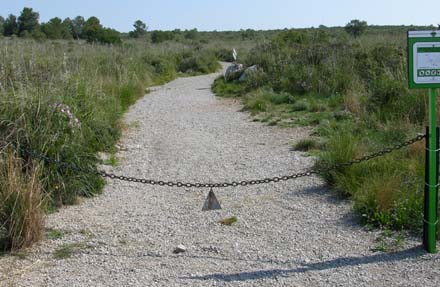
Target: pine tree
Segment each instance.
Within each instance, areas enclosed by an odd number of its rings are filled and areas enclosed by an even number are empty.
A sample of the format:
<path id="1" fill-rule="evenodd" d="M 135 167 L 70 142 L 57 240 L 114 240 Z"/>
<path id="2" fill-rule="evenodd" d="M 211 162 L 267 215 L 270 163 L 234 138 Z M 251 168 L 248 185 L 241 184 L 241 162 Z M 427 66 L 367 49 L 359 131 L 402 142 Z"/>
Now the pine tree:
<path id="1" fill-rule="evenodd" d="M 35 13 L 32 8 L 29 8 L 25 7 L 22 11 L 20 17 L 19 15 L 17 23 L 18 25 L 18 36 L 22 36 L 26 33 L 32 34 L 35 31 L 39 28 L 39 15 L 36 11 Z"/>

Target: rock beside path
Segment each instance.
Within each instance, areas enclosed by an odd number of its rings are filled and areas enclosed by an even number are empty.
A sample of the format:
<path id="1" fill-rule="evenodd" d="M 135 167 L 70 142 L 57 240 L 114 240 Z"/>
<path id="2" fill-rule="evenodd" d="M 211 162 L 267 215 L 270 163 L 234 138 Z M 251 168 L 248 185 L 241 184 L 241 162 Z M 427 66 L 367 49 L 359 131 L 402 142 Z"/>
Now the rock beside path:
<path id="1" fill-rule="evenodd" d="M 228 66 L 224 74 L 224 77 L 226 81 L 231 81 L 239 78 L 242 74 L 244 70 L 244 66 L 241 64 L 237 63 L 233 63 Z"/>
<path id="2" fill-rule="evenodd" d="M 253 65 L 245 69 L 241 75 L 238 80 L 242 82 L 247 80 L 250 77 L 254 75 L 255 75 L 261 71 L 257 65 Z"/>

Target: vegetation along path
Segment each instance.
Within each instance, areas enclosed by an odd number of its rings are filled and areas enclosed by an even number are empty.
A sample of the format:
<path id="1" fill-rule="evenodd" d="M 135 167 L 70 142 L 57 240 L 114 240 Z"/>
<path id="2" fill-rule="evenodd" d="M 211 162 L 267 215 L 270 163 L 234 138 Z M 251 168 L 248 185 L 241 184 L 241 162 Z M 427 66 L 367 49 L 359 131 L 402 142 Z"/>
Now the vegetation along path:
<path id="1" fill-rule="evenodd" d="M 23 256 L 7 256 L 0 259 L 0 286 L 272 286 L 440 286 L 440 256 L 424 254 L 418 238 L 404 240 L 399 249 L 393 252 L 381 252 L 373 249 L 378 246 L 378 232 L 368 231 L 357 223 L 348 201 L 340 199 L 328 192 L 319 177 L 308 177 L 281 183 L 214 190 L 222 204 L 223 210 L 201 212 L 208 190 L 151 186 L 110 180 L 103 194 L 78 205 L 65 208 L 47 217 L 47 239 Z M 203 76 L 180 78 L 165 85 L 153 88 L 151 93 L 140 100 L 130 109 L 125 118 L 128 128 L 119 146 L 117 167 L 103 167 L 118 174 L 163 180 L 212 182 L 270 177 L 304 170 L 312 166 L 314 159 L 300 152 L 290 152 L 290 144 L 307 136 L 307 130 L 302 128 L 282 129 L 253 122 L 247 113 L 239 112 L 241 106 L 233 100 L 216 98 L 210 91 L 210 86 L 219 73 Z M 234 216 L 238 219 L 231 225 L 223 225 L 217 221 Z M 179 244 L 186 246 L 186 251 L 178 254 L 172 253 Z"/>

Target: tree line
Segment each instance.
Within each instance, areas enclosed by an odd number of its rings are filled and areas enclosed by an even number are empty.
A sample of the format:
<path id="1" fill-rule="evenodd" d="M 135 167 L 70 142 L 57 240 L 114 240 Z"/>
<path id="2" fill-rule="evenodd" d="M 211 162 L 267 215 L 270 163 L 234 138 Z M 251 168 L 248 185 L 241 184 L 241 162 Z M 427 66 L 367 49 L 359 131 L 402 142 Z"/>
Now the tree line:
<path id="1" fill-rule="evenodd" d="M 25 7 L 18 17 L 11 13 L 6 19 L 0 16 L 0 35 L 8 37 L 14 36 L 24 38 L 32 38 L 40 40 L 47 39 L 82 39 L 88 42 L 94 42 L 110 44 L 114 44 L 121 43 L 121 33 L 114 29 L 104 27 L 98 18 L 93 16 L 87 19 L 79 15 L 73 19 L 69 18 L 62 19 L 55 17 L 44 23 L 39 23 L 39 13 L 35 11 L 31 8 Z M 143 36 L 147 30 L 147 25 L 138 19 L 134 24 L 134 30 L 129 32 L 129 36 L 135 38 Z"/>
<path id="2" fill-rule="evenodd" d="M 93 16 L 87 19 L 79 15 L 73 19 L 69 18 L 62 19 L 55 17 L 44 23 L 39 23 L 39 13 L 35 11 L 31 8 L 25 7 L 18 17 L 11 13 L 6 19 L 0 16 L 0 35 L 8 37 L 14 36 L 24 38 L 33 38 L 38 40 L 49 39 L 64 39 L 68 40 L 75 39 L 82 39 L 91 42 L 109 44 L 117 44 L 122 42 L 121 37 L 121 33 L 114 29 L 104 27 L 98 18 Z M 194 40 L 199 37 L 197 29 L 181 31 L 179 28 L 173 31 L 163 31 L 157 30 L 151 32 L 151 40 L 154 44 L 172 40 L 179 38 Z M 345 26 L 345 31 L 354 37 L 358 37 L 364 32 L 368 25 L 365 21 L 353 20 Z M 145 36 L 148 28 L 144 22 L 138 20 L 133 23 L 133 30 L 128 33 L 128 36 L 132 38 L 139 38 Z M 254 38 L 256 34 L 254 30 L 249 29 L 240 31 L 244 40 Z"/>

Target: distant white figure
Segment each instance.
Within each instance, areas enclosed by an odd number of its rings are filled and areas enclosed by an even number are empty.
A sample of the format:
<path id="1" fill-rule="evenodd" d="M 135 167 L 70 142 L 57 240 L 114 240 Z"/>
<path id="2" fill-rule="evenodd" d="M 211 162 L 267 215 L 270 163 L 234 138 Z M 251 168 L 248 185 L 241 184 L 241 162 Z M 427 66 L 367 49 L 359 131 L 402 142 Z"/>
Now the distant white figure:
<path id="1" fill-rule="evenodd" d="M 238 61 L 237 60 L 237 53 L 234 47 L 233 51 L 232 56 L 233 54 L 234 62 Z"/>

